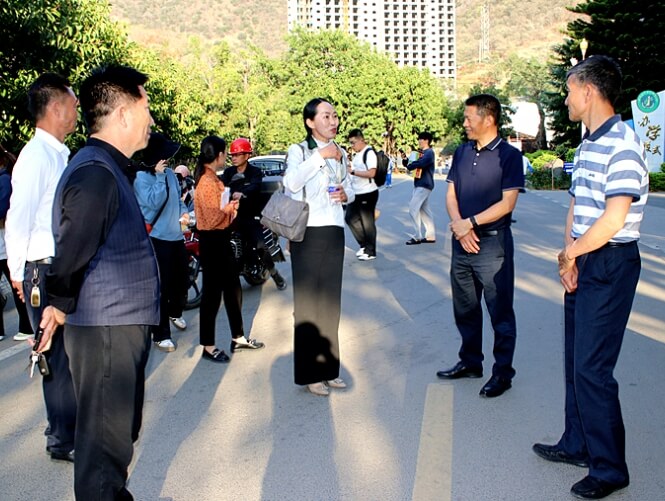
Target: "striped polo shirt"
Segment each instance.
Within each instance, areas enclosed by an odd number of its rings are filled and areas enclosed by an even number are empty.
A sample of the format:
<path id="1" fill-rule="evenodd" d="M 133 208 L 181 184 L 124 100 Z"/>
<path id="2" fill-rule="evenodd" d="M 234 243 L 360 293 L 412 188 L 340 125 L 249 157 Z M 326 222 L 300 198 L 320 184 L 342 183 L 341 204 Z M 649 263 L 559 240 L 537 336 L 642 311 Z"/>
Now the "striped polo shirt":
<path id="1" fill-rule="evenodd" d="M 648 195 L 649 179 L 643 145 L 634 131 L 620 119 L 620 115 L 614 115 L 592 134 L 585 138 L 576 151 L 570 193 L 575 198 L 573 224 L 571 234 L 573 238 L 578 238 L 584 234 L 605 211 L 607 198 L 618 196 L 630 196 L 633 200 L 622 229 L 611 238 L 610 242 L 623 243 L 638 240 L 640 236 L 639 229 Z"/>

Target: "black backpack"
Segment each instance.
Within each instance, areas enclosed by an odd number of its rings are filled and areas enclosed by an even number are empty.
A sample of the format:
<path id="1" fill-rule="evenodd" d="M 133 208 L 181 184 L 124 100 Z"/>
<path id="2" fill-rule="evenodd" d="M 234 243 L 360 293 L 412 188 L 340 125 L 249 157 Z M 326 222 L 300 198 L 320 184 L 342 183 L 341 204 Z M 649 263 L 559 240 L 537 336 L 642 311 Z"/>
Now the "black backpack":
<path id="1" fill-rule="evenodd" d="M 366 160 L 367 155 L 370 150 L 375 151 L 377 158 L 377 164 L 375 177 L 371 179 L 375 182 L 378 187 L 383 186 L 385 183 L 388 171 L 390 160 L 383 150 L 377 151 L 370 147 L 364 152 L 363 158 L 363 162 L 365 166 L 367 165 Z"/>

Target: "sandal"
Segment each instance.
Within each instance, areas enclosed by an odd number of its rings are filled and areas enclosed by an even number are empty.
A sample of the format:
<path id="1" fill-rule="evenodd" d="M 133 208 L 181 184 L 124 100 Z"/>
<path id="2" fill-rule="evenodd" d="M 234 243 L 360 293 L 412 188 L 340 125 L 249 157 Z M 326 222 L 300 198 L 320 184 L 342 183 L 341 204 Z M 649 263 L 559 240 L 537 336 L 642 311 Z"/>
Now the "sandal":
<path id="1" fill-rule="evenodd" d="M 422 241 L 420 240 L 414 239 L 416 238 L 412 238 L 405 243 L 407 245 L 417 245 L 422 243 Z"/>
<path id="2" fill-rule="evenodd" d="M 435 239 L 431 239 L 431 240 L 424 238 L 419 242 L 424 243 L 435 243 L 436 241 Z"/>

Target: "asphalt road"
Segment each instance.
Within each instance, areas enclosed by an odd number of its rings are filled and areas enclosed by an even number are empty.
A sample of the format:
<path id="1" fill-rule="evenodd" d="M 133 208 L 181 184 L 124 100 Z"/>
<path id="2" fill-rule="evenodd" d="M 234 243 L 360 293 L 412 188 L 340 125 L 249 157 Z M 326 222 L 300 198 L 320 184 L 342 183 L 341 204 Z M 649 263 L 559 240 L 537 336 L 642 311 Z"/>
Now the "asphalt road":
<path id="1" fill-rule="evenodd" d="M 530 451 L 533 442 L 555 442 L 563 428 L 563 327 L 562 292 L 555 267 L 568 200 L 566 192 L 529 192 L 520 196 L 515 214 L 517 343 L 514 387 L 498 399 L 481 399 L 477 393 L 485 380 L 438 381 L 435 372 L 456 362 L 460 339 L 454 326 L 448 273 L 450 246 L 444 203 L 445 183 L 440 178 L 432 198 L 439 232 L 436 245 L 404 246 L 412 231 L 407 209 L 411 191 L 410 179 L 396 176 L 394 188 L 380 192 L 378 260 L 362 263 L 353 256 L 357 249 L 348 231 L 341 328 L 342 377 L 350 384 L 347 390 L 334 392 L 329 398 L 314 397 L 292 383 L 292 290 L 278 291 L 271 282 L 262 288 L 244 288 L 246 330 L 268 346 L 262 351 L 235 355 L 229 365 L 219 366 L 200 359 L 197 310 L 185 313 L 189 328 L 175 334 L 179 349 L 170 355 L 154 350 L 150 356 L 143 430 L 136 447 L 129 486 L 137 500 L 218 501 L 234 500 L 315 501 L 333 500 L 554 501 L 571 499 L 569 487 L 587 474 L 583 468 L 546 463 Z M 665 205 L 649 202 L 643 227 L 641 280 L 617 370 L 626 429 L 631 485 L 609 499 L 620 501 L 654 501 L 663 499 L 665 462 L 665 387 L 662 383 L 665 350 Z M 44 410 L 39 381 L 26 377 L 27 347 L 6 338 L 0 345 L 0 500 L 73 500 L 71 465 L 49 460 L 44 451 Z M 218 317 L 218 345 L 226 348 L 230 340 L 224 312 Z M 485 328 L 485 373 L 491 372 L 491 331 Z M 15 312 L 8 306 L 4 314 L 8 336 L 16 331 Z M 290 264 L 282 263 L 280 269 L 290 281 Z"/>

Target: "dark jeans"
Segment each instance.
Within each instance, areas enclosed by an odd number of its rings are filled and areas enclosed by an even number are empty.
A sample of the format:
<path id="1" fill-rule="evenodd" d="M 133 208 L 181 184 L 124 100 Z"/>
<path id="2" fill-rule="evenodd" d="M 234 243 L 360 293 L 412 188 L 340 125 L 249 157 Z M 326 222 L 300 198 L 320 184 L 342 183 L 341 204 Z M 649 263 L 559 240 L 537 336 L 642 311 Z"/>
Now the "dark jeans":
<path id="1" fill-rule="evenodd" d="M 290 242 L 294 299 L 294 320 L 295 324 L 294 347 L 294 375 L 296 384 L 303 385 L 334 379 L 339 376 L 340 364 L 338 333 L 340 317 L 344 248 L 344 229 L 337 226 L 308 227 L 303 242 Z"/>
<path id="2" fill-rule="evenodd" d="M 621 483 L 628 480 L 628 471 L 625 459 L 625 434 L 618 393 L 618 384 L 613 374 L 618 358 L 641 270 L 641 262 L 637 243 L 622 247 L 605 247 L 577 258 L 578 276 L 578 287 L 576 292 L 565 295 L 565 377 L 566 381 L 565 430 L 559 444 L 564 450 L 579 457 L 588 457 L 590 461 L 589 475 L 613 483 Z"/>
<path id="3" fill-rule="evenodd" d="M 199 240 L 200 258 L 202 269 L 202 294 L 200 310 L 200 345 L 209 346 L 215 345 L 215 333 L 216 319 L 223 295 L 224 304 L 228 319 L 232 338 L 244 336 L 244 330 L 241 310 L 242 306 L 242 291 L 237 264 L 230 245 L 230 230 L 225 230 L 199 231 Z"/>
<path id="4" fill-rule="evenodd" d="M 379 193 L 378 189 L 372 192 L 364 194 L 357 194 L 354 201 L 346 206 L 345 220 L 359 246 L 365 249 L 365 253 L 370 256 L 376 256 L 376 236 L 375 209 L 378 201 Z"/>
<path id="5" fill-rule="evenodd" d="M 52 338 L 50 350 L 44 353 L 50 369 L 50 375 L 42 378 L 43 392 L 47 415 L 48 424 L 47 433 L 47 446 L 55 451 L 68 452 L 74 449 L 76 423 L 77 419 L 77 405 L 70 370 L 70 364 L 63 340 L 62 328 L 58 328 Z M 23 289 L 27 312 L 35 333 L 38 329 L 43 310 L 47 305 L 47 294 L 45 288 L 45 276 L 49 264 L 36 264 L 28 262 L 25 267 Z M 41 302 L 39 307 L 32 307 L 30 301 L 33 278 L 36 269 L 38 284 L 40 290 Z"/>
<path id="6" fill-rule="evenodd" d="M 78 406 L 78 421 L 76 431 L 76 454 L 74 470 L 75 496 L 78 501 L 109 501 L 119 499 L 132 499 L 125 487 L 128 474 L 127 470 L 133 456 L 133 443 L 137 440 L 142 422 L 142 412 L 144 397 L 145 367 L 148 359 L 150 344 L 149 327 L 136 325 L 122 326 L 80 326 L 66 325 L 64 333 L 65 345 L 70 357 L 71 369 Z"/>
<path id="7" fill-rule="evenodd" d="M 6 259 L 0 261 L 0 273 L 4 274 L 11 287 L 12 294 L 19 319 L 19 324 L 18 331 L 27 334 L 32 334 L 33 332 L 25 303 L 20 298 L 17 292 L 11 284 L 11 279 Z M 3 315 L 0 314 L 0 336 L 4 336 L 5 334 Z"/>
<path id="8" fill-rule="evenodd" d="M 478 254 L 467 253 L 456 239 L 452 237 L 451 283 L 455 321 L 462 338 L 462 344 L 459 354 L 460 360 L 470 368 L 482 369 L 483 355 L 482 350 L 483 316 L 481 301 L 483 294 L 494 331 L 494 347 L 493 351 L 495 362 L 492 371 L 493 375 L 511 379 L 515 373 L 512 364 L 516 339 L 516 322 L 513 308 L 514 286 L 513 240 L 510 227 L 497 231 L 497 235 L 480 236 L 480 250 Z"/>
<path id="9" fill-rule="evenodd" d="M 153 342 L 156 342 L 171 338 L 170 323 L 170 317 L 176 318 L 181 317 L 186 300 L 188 285 L 187 255 L 183 240 L 175 241 L 168 241 L 151 238 L 158 264 L 160 276 L 160 324 L 151 328 Z"/>

